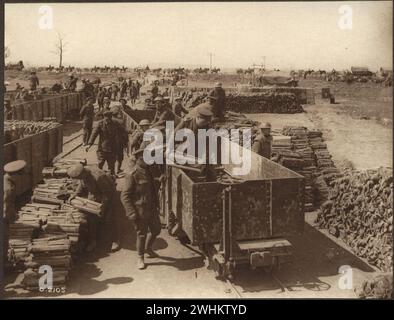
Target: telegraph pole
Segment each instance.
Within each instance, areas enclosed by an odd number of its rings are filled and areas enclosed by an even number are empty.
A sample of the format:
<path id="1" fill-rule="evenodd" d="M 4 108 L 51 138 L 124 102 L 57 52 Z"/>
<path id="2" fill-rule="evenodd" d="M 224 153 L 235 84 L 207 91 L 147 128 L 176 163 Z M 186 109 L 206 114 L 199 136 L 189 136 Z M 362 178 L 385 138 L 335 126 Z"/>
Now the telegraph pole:
<path id="1" fill-rule="evenodd" d="M 210 60 L 210 70 L 212 70 L 212 59 L 213 53 L 210 52 L 209 54 Z"/>

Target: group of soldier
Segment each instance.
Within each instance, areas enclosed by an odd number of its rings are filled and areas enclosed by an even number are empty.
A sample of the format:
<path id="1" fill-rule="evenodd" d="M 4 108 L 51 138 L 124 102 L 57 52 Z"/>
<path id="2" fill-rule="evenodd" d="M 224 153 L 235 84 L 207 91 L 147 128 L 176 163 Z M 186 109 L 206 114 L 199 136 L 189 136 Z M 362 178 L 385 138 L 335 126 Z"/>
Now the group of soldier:
<path id="1" fill-rule="evenodd" d="M 160 94 L 156 84 L 152 87 L 150 100 L 155 103 L 156 112 L 152 121 L 145 119 L 141 120 L 137 129 L 131 132 L 127 130 L 121 116 L 123 110 L 128 107 L 126 99 L 122 97 L 118 100 L 122 103 L 111 108 L 111 101 L 109 97 L 104 97 L 102 105 L 96 115 L 94 108 L 95 96 L 88 96 L 80 114 L 83 122 L 83 142 L 88 153 L 98 136 L 97 157 L 97 166 L 78 164 L 70 168 L 67 173 L 70 177 L 81 181 L 77 190 L 70 198 L 81 196 L 101 203 L 101 218 L 92 214 L 87 214 L 88 230 L 88 243 L 85 250 L 91 252 L 95 250 L 97 245 L 97 239 L 102 237 L 97 233 L 99 223 L 103 223 L 109 227 L 107 234 L 112 242 L 111 251 L 119 250 L 121 246 L 120 241 L 121 226 L 119 222 L 119 204 L 123 205 L 126 217 L 133 222 L 136 229 L 137 266 L 140 270 L 146 267 L 144 256 L 158 257 L 153 248 L 154 241 L 161 231 L 161 225 L 159 215 L 159 190 L 166 178 L 165 165 L 155 164 L 148 164 L 144 161 L 143 154 L 147 145 L 143 138 L 146 131 L 150 128 L 155 128 L 164 133 L 165 126 L 167 121 L 174 121 L 176 116 L 180 117 L 179 122 L 175 129 L 175 133 L 179 130 L 185 128 L 190 129 L 197 137 L 198 129 L 209 129 L 214 121 L 223 121 L 226 95 L 220 83 L 216 83 L 215 87 L 208 96 L 208 100 L 189 111 L 182 105 L 182 97 L 175 98 L 175 104 L 171 106 L 167 90 Z M 22 160 L 5 165 L 4 188 L 4 214 L 7 223 L 11 223 L 16 214 L 13 191 L 12 175 L 17 174 L 22 171 L 25 164 Z M 270 134 L 270 125 L 266 124 L 261 127 L 261 132 L 254 141 L 252 149 L 261 155 L 269 158 L 272 138 Z M 124 176 L 125 182 L 120 195 L 116 191 L 116 182 L 120 175 L 125 149 L 130 157 L 128 165 L 129 169 Z M 102 117 L 93 127 L 94 118 L 98 115 Z M 109 174 L 102 169 L 107 162 Z M 115 174 L 115 163 L 117 163 L 117 170 Z"/>

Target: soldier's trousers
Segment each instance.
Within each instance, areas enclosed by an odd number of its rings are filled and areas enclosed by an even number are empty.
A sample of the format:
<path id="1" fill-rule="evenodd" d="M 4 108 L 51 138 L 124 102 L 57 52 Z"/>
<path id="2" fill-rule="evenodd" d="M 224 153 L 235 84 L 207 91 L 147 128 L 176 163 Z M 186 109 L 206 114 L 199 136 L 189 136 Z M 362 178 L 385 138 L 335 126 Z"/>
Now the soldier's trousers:
<path id="1" fill-rule="evenodd" d="M 89 139 L 92 132 L 92 123 L 84 123 L 83 126 L 83 142 L 85 145 L 88 144 Z"/>
<path id="2" fill-rule="evenodd" d="M 144 218 L 142 219 L 138 219 L 135 221 L 135 225 L 137 236 L 136 244 L 137 252 L 139 256 L 143 256 L 145 251 L 145 247 L 150 249 L 156 238 L 161 232 L 161 224 L 159 214 L 155 214 L 148 218 L 148 219 Z M 148 237 L 148 229 L 150 233 Z"/>
<path id="3" fill-rule="evenodd" d="M 108 152 L 100 151 L 98 149 L 97 153 L 98 165 L 99 169 L 102 169 L 105 163 L 106 162 L 107 162 L 108 168 L 112 175 L 115 175 L 115 170 L 116 154 L 112 152 Z"/>

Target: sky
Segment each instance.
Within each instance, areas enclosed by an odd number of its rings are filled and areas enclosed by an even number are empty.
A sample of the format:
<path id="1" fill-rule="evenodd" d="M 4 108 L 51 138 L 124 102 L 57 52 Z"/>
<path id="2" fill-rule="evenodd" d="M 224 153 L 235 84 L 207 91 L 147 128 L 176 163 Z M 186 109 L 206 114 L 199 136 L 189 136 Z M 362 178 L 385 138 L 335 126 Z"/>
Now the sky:
<path id="1" fill-rule="evenodd" d="M 290 2 L 168 3 L 115 3 L 33 4 L 5 4 L 5 44 L 10 50 L 10 56 L 6 62 L 24 61 L 26 66 L 37 66 L 58 65 L 58 56 L 53 53 L 59 32 L 67 44 L 63 57 L 63 65 L 72 65 L 82 67 L 113 65 L 132 67 L 149 65 L 153 67 L 209 67 L 210 61 L 209 53 L 212 53 L 212 66 L 223 68 L 251 67 L 253 63 L 260 64 L 265 60 L 266 68 L 295 69 L 318 68 L 325 69 L 348 69 L 352 66 L 366 66 L 374 70 L 382 67 L 392 69 L 392 2 L 372 1 L 368 2 Z M 350 5 L 352 16 L 351 30 L 340 28 L 338 22 L 344 19 L 340 12 L 342 5 Z M 43 5 L 51 6 L 53 21 L 52 29 L 40 28 L 39 22 L 48 17 L 39 11 Z"/>

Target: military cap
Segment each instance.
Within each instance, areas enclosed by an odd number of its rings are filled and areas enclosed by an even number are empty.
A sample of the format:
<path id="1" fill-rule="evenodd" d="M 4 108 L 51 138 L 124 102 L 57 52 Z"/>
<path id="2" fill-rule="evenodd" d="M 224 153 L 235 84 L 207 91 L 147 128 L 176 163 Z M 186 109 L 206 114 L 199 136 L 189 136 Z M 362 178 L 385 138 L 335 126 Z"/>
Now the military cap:
<path id="1" fill-rule="evenodd" d="M 71 167 L 67 170 L 67 175 L 72 178 L 77 178 L 82 174 L 84 167 L 83 165 L 79 163 Z"/>
<path id="2" fill-rule="evenodd" d="M 7 81 L 4 82 L 4 83 L 6 86 L 11 84 Z"/>
<path id="3" fill-rule="evenodd" d="M 112 109 L 107 109 L 103 111 L 103 115 L 112 115 L 113 113 Z"/>
<path id="4" fill-rule="evenodd" d="M 163 100 L 170 100 L 170 97 L 169 96 L 165 96 L 164 98 L 163 96 Z"/>
<path id="5" fill-rule="evenodd" d="M 23 160 L 17 160 L 7 163 L 4 167 L 4 171 L 7 173 L 15 173 L 21 170 L 26 166 L 26 162 Z"/>
<path id="6" fill-rule="evenodd" d="M 164 100 L 163 99 L 161 96 L 157 96 L 154 100 L 155 102 L 160 101 Z"/>
<path id="7" fill-rule="evenodd" d="M 271 128 L 271 124 L 268 122 L 260 124 L 259 128 L 261 129 L 270 128 Z"/>
<path id="8" fill-rule="evenodd" d="M 194 108 L 194 110 L 195 114 L 200 116 L 207 117 L 213 116 L 213 113 L 209 105 L 207 104 L 201 104 Z"/>
<path id="9" fill-rule="evenodd" d="M 127 103 L 127 100 L 123 98 L 121 98 L 120 97 L 119 102 L 123 101 Z"/>
<path id="10" fill-rule="evenodd" d="M 218 87 L 222 87 L 222 83 L 218 82 L 216 83 L 215 84 L 215 88 Z"/>
<path id="11" fill-rule="evenodd" d="M 150 121 L 146 119 L 142 119 L 139 123 L 140 126 L 146 125 L 150 125 Z"/>

